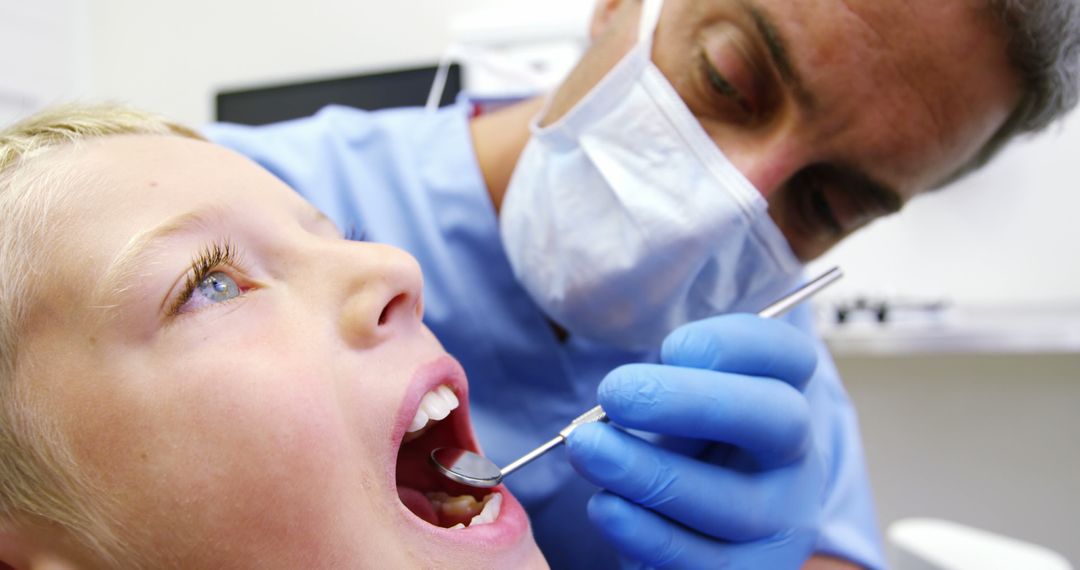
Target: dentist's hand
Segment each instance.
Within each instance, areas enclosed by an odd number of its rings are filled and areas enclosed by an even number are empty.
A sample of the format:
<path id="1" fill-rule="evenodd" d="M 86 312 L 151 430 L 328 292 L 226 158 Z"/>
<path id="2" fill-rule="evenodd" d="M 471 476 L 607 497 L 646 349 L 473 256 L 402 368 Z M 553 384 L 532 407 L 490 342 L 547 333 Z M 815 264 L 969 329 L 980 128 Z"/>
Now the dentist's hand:
<path id="1" fill-rule="evenodd" d="M 801 390 L 816 368 L 816 353 L 810 339 L 789 324 L 750 315 L 727 315 L 687 324 L 670 334 L 663 345 L 660 365 L 637 364 L 620 367 L 609 374 L 599 387 L 598 398 L 611 420 L 624 427 L 671 436 L 665 445 L 654 445 L 607 424 L 590 424 L 577 428 L 566 441 L 572 464 L 583 477 L 606 490 L 589 501 L 589 517 L 623 555 L 649 566 L 664 568 L 799 568 L 811 554 L 815 544 L 824 488 L 824 462 L 812 439 L 809 404 Z M 697 444 L 680 438 L 707 440 Z"/>

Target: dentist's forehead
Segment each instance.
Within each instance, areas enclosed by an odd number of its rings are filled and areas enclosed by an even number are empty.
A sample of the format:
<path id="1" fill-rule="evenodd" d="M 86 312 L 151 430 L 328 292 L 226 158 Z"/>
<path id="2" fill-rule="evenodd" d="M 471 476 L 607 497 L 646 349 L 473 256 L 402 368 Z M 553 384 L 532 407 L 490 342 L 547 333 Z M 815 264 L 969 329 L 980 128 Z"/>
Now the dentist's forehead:
<path id="1" fill-rule="evenodd" d="M 1019 96 L 1018 80 L 1008 60 L 1004 31 L 987 10 L 984 1 L 939 2 L 935 0 L 729 0 L 668 0 L 659 26 L 654 59 L 665 72 L 685 66 L 686 51 L 699 50 L 700 38 L 716 22 L 740 13 L 753 22 L 751 33 L 762 43 L 787 92 L 799 102 L 805 122 L 815 128 L 803 133 L 809 161 L 848 161 L 883 183 L 907 194 L 932 187 L 973 156 L 1009 116 Z"/>

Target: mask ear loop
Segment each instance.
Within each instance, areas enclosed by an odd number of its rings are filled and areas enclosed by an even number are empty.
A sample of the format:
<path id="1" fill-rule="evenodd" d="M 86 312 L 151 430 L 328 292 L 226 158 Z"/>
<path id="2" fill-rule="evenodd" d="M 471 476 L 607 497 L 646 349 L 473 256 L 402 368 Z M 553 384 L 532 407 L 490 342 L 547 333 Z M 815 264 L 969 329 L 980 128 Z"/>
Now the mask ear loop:
<path id="1" fill-rule="evenodd" d="M 504 55 L 480 51 L 468 44 L 453 44 L 445 51 L 439 62 L 434 79 L 425 104 L 426 111 L 431 112 L 437 110 L 444 94 L 450 67 L 455 63 L 469 62 L 473 66 L 486 69 L 498 73 L 528 90 L 539 91 L 541 88 L 534 77 L 514 63 Z"/>
<path id="2" fill-rule="evenodd" d="M 433 112 L 438 110 L 443 95 L 445 91 L 445 87 L 451 65 L 458 59 L 459 51 L 456 46 L 452 45 L 446 50 L 441 58 L 437 67 L 436 72 L 425 106 L 426 112 Z"/>
<path id="3" fill-rule="evenodd" d="M 638 46 L 644 46 L 645 56 L 651 60 L 651 52 L 653 37 L 663 6 L 663 0 L 642 0 L 641 14 L 639 24 Z M 543 106 L 530 122 L 530 129 L 534 135 L 541 130 L 540 123 L 548 114 L 552 101 L 553 90 L 546 98 Z"/>
<path id="4" fill-rule="evenodd" d="M 451 46 L 444 54 L 439 63 L 436 73 L 425 107 L 428 112 L 437 110 L 444 91 L 449 69 L 454 60 L 460 55 L 456 46 Z M 663 0 L 642 0 L 642 11 L 639 23 L 639 29 L 638 44 L 648 44 L 650 53 L 653 38 L 663 6 Z M 544 109 L 538 116 L 546 114 Z"/>
<path id="5" fill-rule="evenodd" d="M 653 38 L 663 6 L 663 0 L 642 0 L 641 14 L 639 24 L 638 44 L 648 44 L 650 53 Z"/>

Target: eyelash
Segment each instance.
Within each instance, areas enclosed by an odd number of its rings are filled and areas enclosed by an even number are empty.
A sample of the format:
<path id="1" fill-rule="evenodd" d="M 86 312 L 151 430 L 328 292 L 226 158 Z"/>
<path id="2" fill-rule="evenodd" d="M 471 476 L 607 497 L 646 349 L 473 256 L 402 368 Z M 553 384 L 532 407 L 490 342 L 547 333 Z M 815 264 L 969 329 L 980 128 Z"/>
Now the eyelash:
<path id="1" fill-rule="evenodd" d="M 715 92 L 726 99 L 736 102 L 743 111 L 747 113 L 752 113 L 750 106 L 743 95 L 717 70 L 713 66 L 703 54 L 703 63 L 702 63 L 708 84 Z"/>
<path id="2" fill-rule="evenodd" d="M 171 305 L 167 315 L 172 316 L 178 315 L 180 310 L 192 297 L 196 288 L 202 280 L 223 266 L 239 267 L 240 262 L 240 252 L 230 240 L 223 240 L 206 245 L 193 259 L 190 268 L 187 274 L 184 286 L 177 298 Z"/>
<path id="3" fill-rule="evenodd" d="M 347 240 L 352 241 L 366 241 L 366 235 L 365 231 L 358 229 L 355 224 L 351 224 L 347 229 L 343 237 Z"/>

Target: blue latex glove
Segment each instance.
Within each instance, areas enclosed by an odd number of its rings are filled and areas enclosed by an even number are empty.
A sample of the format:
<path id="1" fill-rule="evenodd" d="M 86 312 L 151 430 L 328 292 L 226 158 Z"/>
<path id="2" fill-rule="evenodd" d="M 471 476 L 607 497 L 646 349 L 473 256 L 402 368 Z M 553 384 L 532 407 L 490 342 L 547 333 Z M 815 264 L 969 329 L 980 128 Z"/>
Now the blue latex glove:
<path id="1" fill-rule="evenodd" d="M 662 346 L 661 364 L 633 364 L 614 369 L 599 386 L 598 398 L 612 421 L 628 428 L 671 436 L 662 444 L 650 443 L 608 424 L 589 424 L 576 429 L 566 441 L 571 463 L 582 476 L 605 490 L 592 498 L 587 509 L 591 520 L 625 557 L 658 568 L 799 568 L 813 551 L 824 492 L 825 465 L 812 440 L 809 404 L 802 391 L 817 365 L 812 341 L 790 324 L 749 315 L 725 315 L 685 325 L 669 335 Z M 694 445 L 683 437 L 708 441 Z"/>

